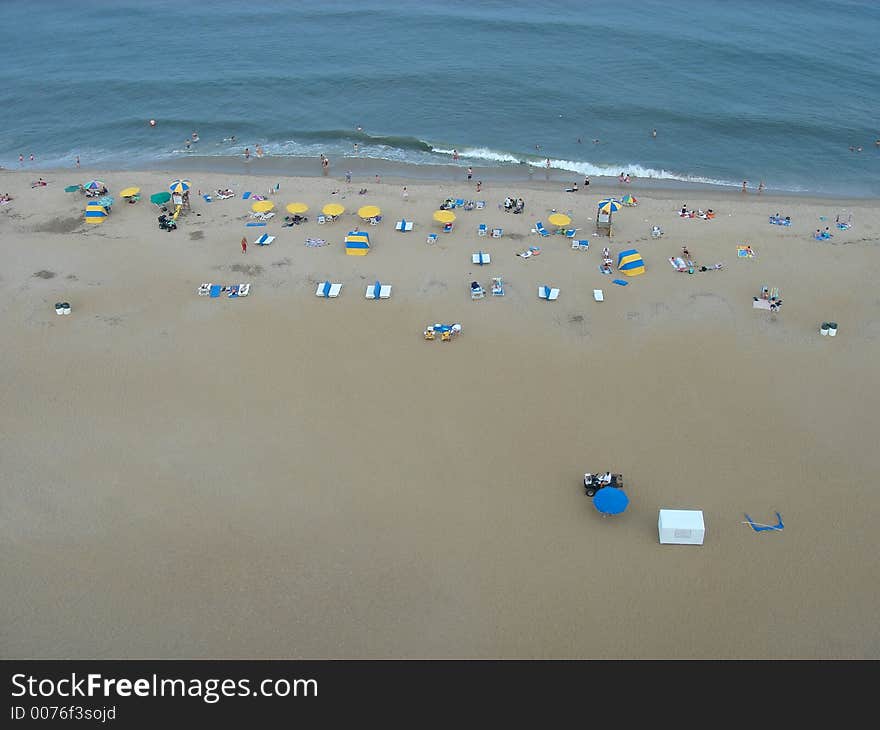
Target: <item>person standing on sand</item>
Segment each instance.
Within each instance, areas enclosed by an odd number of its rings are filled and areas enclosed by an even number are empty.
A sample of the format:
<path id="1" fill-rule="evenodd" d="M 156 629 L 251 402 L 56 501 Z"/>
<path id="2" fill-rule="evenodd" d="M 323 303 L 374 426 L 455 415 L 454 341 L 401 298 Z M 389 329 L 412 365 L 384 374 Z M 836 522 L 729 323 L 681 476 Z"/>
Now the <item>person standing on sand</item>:
<path id="1" fill-rule="evenodd" d="M 747 182 L 745 179 L 742 183 L 742 192 L 745 193 L 747 192 Z"/>
<path id="2" fill-rule="evenodd" d="M 328 174 L 329 166 L 329 158 L 328 158 L 322 154 L 322 167 L 323 175 L 327 175 Z"/>
<path id="3" fill-rule="evenodd" d="M 352 172 L 350 169 L 346 171 L 345 175 L 345 179 L 346 183 L 351 183 L 352 179 Z"/>
<path id="4" fill-rule="evenodd" d="M 758 194 L 762 193 L 765 187 L 763 180 L 759 182 L 759 185 L 757 190 Z"/>
<path id="5" fill-rule="evenodd" d="M 408 187 L 404 186 L 402 192 L 402 196 L 404 200 L 408 199 L 408 193 L 407 188 Z"/>
<path id="6" fill-rule="evenodd" d="M 247 253 L 247 239 L 246 237 L 242 237 L 241 241 L 241 245 L 242 253 L 245 254 Z"/>
<path id="7" fill-rule="evenodd" d="M 476 192 L 481 192 L 481 181 L 478 180 L 476 184 Z"/>
<path id="8" fill-rule="evenodd" d="M 381 182 L 380 175 L 378 174 L 375 175 L 375 180 L 376 184 L 379 184 Z"/>
<path id="9" fill-rule="evenodd" d="M 454 160 L 458 160 L 459 159 L 459 155 L 457 149 L 453 149 L 452 155 L 452 159 Z"/>
<path id="10" fill-rule="evenodd" d="M 467 180 L 471 180 L 472 179 L 473 171 L 472 167 L 469 166 L 467 169 Z"/>

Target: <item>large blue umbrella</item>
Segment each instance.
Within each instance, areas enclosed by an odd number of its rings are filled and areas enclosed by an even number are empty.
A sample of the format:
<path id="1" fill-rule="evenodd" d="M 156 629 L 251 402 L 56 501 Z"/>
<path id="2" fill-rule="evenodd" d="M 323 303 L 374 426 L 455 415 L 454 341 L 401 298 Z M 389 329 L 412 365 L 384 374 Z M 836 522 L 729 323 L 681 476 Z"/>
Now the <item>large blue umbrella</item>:
<path id="1" fill-rule="evenodd" d="M 598 511 L 604 514 L 619 514 L 625 511 L 628 505 L 629 500 L 625 492 L 620 488 L 608 486 L 598 490 L 593 498 L 594 505 Z"/>

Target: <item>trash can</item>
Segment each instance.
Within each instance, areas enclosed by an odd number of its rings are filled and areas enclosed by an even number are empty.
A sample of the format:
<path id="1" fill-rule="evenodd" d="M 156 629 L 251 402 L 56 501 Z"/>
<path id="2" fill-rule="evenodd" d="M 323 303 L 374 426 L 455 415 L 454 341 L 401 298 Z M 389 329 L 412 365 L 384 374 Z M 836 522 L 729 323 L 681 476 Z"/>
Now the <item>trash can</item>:
<path id="1" fill-rule="evenodd" d="M 820 330 L 820 334 L 823 336 L 827 336 L 829 333 L 829 326 L 827 322 L 822 322 Z"/>
<path id="2" fill-rule="evenodd" d="M 828 324 L 828 332 L 829 336 L 836 336 L 838 327 L 837 323 L 831 322 L 829 323 Z"/>

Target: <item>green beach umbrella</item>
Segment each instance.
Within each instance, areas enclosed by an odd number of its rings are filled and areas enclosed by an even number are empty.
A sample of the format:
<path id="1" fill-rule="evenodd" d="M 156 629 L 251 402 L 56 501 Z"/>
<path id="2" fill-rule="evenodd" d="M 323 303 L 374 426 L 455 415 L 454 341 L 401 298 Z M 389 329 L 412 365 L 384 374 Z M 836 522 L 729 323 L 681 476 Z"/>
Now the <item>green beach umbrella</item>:
<path id="1" fill-rule="evenodd" d="M 171 192 L 159 192 L 151 195 L 150 199 L 151 203 L 159 205 L 166 203 L 171 199 Z"/>

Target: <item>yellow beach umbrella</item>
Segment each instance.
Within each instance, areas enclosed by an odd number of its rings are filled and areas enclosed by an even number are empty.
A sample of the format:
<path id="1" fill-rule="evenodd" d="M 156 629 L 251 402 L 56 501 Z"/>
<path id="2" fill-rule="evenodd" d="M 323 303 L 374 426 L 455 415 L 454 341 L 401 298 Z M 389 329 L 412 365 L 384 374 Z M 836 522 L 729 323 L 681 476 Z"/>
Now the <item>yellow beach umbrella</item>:
<path id="1" fill-rule="evenodd" d="M 265 200 L 254 202 L 251 209 L 255 212 L 267 212 L 271 211 L 274 207 L 274 202 Z"/>
<path id="2" fill-rule="evenodd" d="M 562 227 L 571 224 L 571 218 L 567 215 L 560 213 L 554 213 L 548 216 L 548 221 L 553 225 Z"/>
<path id="3" fill-rule="evenodd" d="M 327 203 L 322 209 L 322 213 L 326 216 L 331 216 L 333 217 L 341 215 L 345 210 L 344 206 L 340 204 L 336 203 Z"/>
<path id="4" fill-rule="evenodd" d="M 136 195 L 140 193 L 140 187 L 128 187 L 123 190 L 119 193 L 120 197 L 131 197 Z"/>
<path id="5" fill-rule="evenodd" d="M 307 204 L 300 202 L 295 202 L 287 204 L 286 209 L 288 213 L 295 214 L 301 214 L 307 212 L 309 208 Z"/>
<path id="6" fill-rule="evenodd" d="M 433 214 L 433 219 L 436 221 L 444 224 L 453 222 L 457 219 L 455 215 L 452 211 L 446 210 L 436 210 Z"/>
<path id="7" fill-rule="evenodd" d="M 358 211 L 358 216 L 365 219 L 373 218 L 381 214 L 381 210 L 378 206 L 372 205 L 362 206 Z"/>

